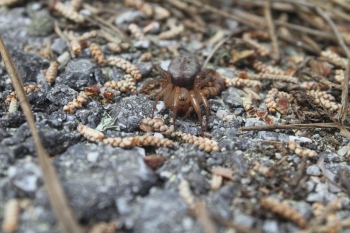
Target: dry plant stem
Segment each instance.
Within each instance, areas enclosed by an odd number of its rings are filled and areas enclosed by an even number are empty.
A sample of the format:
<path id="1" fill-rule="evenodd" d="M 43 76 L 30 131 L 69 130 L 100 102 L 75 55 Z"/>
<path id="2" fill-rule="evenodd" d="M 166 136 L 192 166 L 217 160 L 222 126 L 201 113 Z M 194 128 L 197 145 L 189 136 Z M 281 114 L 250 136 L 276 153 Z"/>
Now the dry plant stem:
<path id="1" fill-rule="evenodd" d="M 300 72 L 309 76 L 315 80 L 331 88 L 335 88 L 336 89 L 341 90 L 343 89 L 342 85 L 336 84 L 329 81 L 328 80 L 328 79 L 320 75 L 315 72 L 314 72 L 309 68 L 303 68 Z"/>
<path id="2" fill-rule="evenodd" d="M 49 197 L 50 203 L 54 212 L 61 230 L 61 232 L 68 233 L 83 233 L 82 229 L 76 221 L 69 206 L 68 201 L 65 195 L 64 191 L 58 178 L 56 172 L 49 159 L 49 156 L 43 147 L 41 143 L 29 102 L 23 89 L 24 87 L 19 73 L 3 42 L 2 38 L 0 36 L 0 52 L 6 68 L 7 72 L 11 79 L 11 81 L 18 96 L 21 107 L 23 111 L 31 133 L 35 143 L 35 148 L 43 176 L 44 183 Z"/>
<path id="3" fill-rule="evenodd" d="M 127 41 L 131 41 L 129 37 L 124 34 L 120 29 L 108 22 L 98 16 L 94 15 L 91 17 L 86 16 L 86 20 L 87 20 L 98 25 L 102 28 L 104 28 L 101 26 L 104 26 L 112 30 L 120 36 L 123 40 Z"/>
<path id="4" fill-rule="evenodd" d="M 196 202 L 194 211 L 196 216 L 197 217 L 203 231 L 203 233 L 215 233 L 217 232 L 209 211 L 204 201 L 202 200 Z"/>
<path id="5" fill-rule="evenodd" d="M 270 125 L 254 126 L 242 127 L 238 129 L 242 131 L 261 130 L 266 130 L 285 129 L 305 129 L 324 128 L 336 128 L 340 129 L 340 127 L 338 124 L 332 123 L 315 123 L 311 124 L 300 124 L 280 125 Z M 350 126 L 346 126 L 346 128 L 350 128 Z"/>
<path id="6" fill-rule="evenodd" d="M 74 59 L 75 55 L 72 49 L 71 44 L 69 40 L 63 33 L 60 28 L 57 20 L 55 20 L 54 24 L 54 28 L 55 32 L 66 44 L 69 50 L 70 55 L 71 55 Z"/>
<path id="7" fill-rule="evenodd" d="M 280 58 L 280 54 L 277 37 L 276 35 L 275 28 L 272 17 L 271 12 L 271 0 L 265 0 L 266 2 L 265 1 L 264 13 L 267 24 L 269 30 L 269 34 L 272 42 L 272 58 L 276 61 L 278 61 Z"/>
<path id="8" fill-rule="evenodd" d="M 348 63 L 346 68 L 346 72 L 344 82 L 342 89 L 342 100 L 341 119 L 343 123 L 347 116 L 347 111 L 349 103 L 348 103 L 349 83 L 349 79 L 350 59 L 350 51 L 347 46 L 342 37 L 331 18 L 319 7 L 316 7 L 316 10 L 319 15 L 328 22 L 338 42 L 338 43 L 344 51 L 348 59 Z"/>

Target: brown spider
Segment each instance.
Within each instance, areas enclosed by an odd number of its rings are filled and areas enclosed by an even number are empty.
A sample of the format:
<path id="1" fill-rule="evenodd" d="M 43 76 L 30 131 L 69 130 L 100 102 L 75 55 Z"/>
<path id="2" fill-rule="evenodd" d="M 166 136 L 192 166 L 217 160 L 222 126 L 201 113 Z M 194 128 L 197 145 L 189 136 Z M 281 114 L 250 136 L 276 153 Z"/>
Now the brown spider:
<path id="1" fill-rule="evenodd" d="M 209 104 L 207 98 L 218 95 L 225 87 L 223 78 L 219 73 L 212 69 L 205 69 L 201 71 L 200 66 L 193 56 L 186 55 L 182 55 L 173 59 L 169 65 L 168 71 L 164 70 L 158 65 L 156 67 L 160 73 L 162 78 L 154 80 L 145 84 L 145 85 L 142 89 L 151 84 L 160 84 L 161 88 L 162 88 L 160 92 L 156 97 L 153 107 L 152 114 L 152 119 L 154 116 L 154 111 L 159 100 L 162 98 L 168 108 L 173 109 L 173 118 L 174 130 L 176 130 L 176 125 L 175 123 L 177 116 L 185 114 L 184 118 L 185 120 L 194 109 L 200 121 L 201 128 L 201 132 L 203 132 L 202 114 L 201 113 L 200 104 L 203 103 L 206 111 L 206 130 L 208 129 L 209 113 Z"/>

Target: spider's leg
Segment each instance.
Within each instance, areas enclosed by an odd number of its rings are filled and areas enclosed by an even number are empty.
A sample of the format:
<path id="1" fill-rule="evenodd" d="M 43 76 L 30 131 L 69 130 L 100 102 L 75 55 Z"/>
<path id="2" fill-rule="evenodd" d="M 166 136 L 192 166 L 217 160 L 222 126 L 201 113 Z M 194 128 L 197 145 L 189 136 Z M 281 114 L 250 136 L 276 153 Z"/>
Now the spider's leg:
<path id="1" fill-rule="evenodd" d="M 183 118 L 184 120 L 187 119 L 187 118 L 189 115 L 193 110 L 194 109 L 193 106 L 190 106 Z"/>
<path id="2" fill-rule="evenodd" d="M 168 92 L 170 92 L 172 90 L 173 86 L 172 84 L 168 84 L 166 88 L 161 91 L 157 96 L 153 106 L 152 113 L 151 119 L 152 118 L 154 117 L 154 111 L 159 100 L 161 98 Z"/>
<path id="3" fill-rule="evenodd" d="M 173 121 L 174 131 L 176 131 L 176 121 L 177 115 L 179 104 L 179 99 L 181 92 L 181 91 L 180 87 L 175 87 L 175 92 L 173 100 Z"/>
<path id="4" fill-rule="evenodd" d="M 200 103 L 196 98 L 195 92 L 192 89 L 190 92 L 191 101 L 192 105 L 196 112 L 199 119 L 199 121 L 201 125 L 201 132 L 203 132 L 202 116 L 201 114 Z"/>
<path id="5" fill-rule="evenodd" d="M 201 97 L 201 99 L 206 110 L 206 131 L 208 130 L 209 118 L 209 103 L 207 99 L 203 93 L 202 91 L 198 91 Z"/>

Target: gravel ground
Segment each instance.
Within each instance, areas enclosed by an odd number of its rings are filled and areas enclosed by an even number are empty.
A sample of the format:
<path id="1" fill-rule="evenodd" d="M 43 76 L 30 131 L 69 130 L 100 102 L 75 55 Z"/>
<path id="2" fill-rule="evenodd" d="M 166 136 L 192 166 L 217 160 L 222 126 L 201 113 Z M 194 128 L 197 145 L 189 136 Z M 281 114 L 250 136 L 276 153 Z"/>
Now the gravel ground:
<path id="1" fill-rule="evenodd" d="M 324 207 L 335 202 L 342 206 L 333 212 L 338 222 L 350 218 L 349 191 L 349 140 L 340 134 L 338 129 L 282 129 L 270 131 L 240 131 L 239 127 L 267 125 L 267 119 L 255 116 L 250 116 L 244 108 L 244 101 L 248 95 L 241 87 L 227 87 L 222 93 L 209 99 L 210 110 L 209 129 L 205 134 L 218 143 L 220 150 L 208 153 L 182 139 L 179 135 L 173 137 L 174 147 L 135 146 L 125 149 L 87 140 L 76 130 L 79 124 L 102 131 L 105 137 L 129 137 L 154 134 L 143 132 L 139 127 L 142 120 L 151 116 L 155 95 L 138 92 L 148 79 L 159 77 L 153 66 L 158 64 L 165 69 L 177 52 L 195 54 L 202 64 L 214 46 L 203 46 L 199 36 L 161 40 L 153 39 L 161 29 L 155 27 L 148 40 L 131 39 L 131 47 L 120 52 L 118 56 L 131 62 L 141 71 L 143 77 L 136 85 L 136 92 L 111 91 L 114 96 L 107 101 L 97 95 L 88 97 L 82 108 L 68 115 L 63 108 L 89 86 L 102 85 L 111 80 L 121 81 L 126 74 L 124 70 L 112 65 L 100 66 L 92 57 L 89 49 L 85 48 L 74 58 L 60 64 L 57 78 L 53 84 L 46 82 L 43 71 L 49 67 L 50 60 L 39 55 L 47 40 L 52 43 L 51 48 L 56 58 L 68 50 L 66 43 L 53 32 L 54 21 L 59 19 L 62 25 L 66 20 L 47 10 L 46 6 L 34 1 L 8 8 L 0 6 L 0 33 L 18 68 L 25 85 L 41 85 L 40 89 L 27 94 L 43 144 L 50 155 L 76 219 L 91 232 L 108 232 L 102 230 L 98 231 L 96 226 L 103 223 L 116 224 L 116 232 L 133 232 L 137 233 L 158 232 L 207 232 L 201 214 L 196 213 L 197 204 L 203 201 L 206 205 L 201 211 L 213 217 L 208 222 L 214 225 L 216 232 L 259 232 L 279 233 L 299 231 L 305 221 L 309 228 L 317 219 L 317 205 Z M 20 210 L 16 232 L 59 232 L 44 185 L 33 141 L 27 123 L 20 107 L 10 111 L 4 100 L 14 91 L 2 61 L 0 68 L 0 219 L 4 220 L 6 203 L 14 198 L 20 202 Z M 131 21 L 141 25 L 145 14 L 132 7 L 123 7 L 112 22 L 126 32 Z M 200 132 L 200 124 L 195 113 L 186 119 L 176 118 L 177 131 L 198 136 Z M 298 122 L 294 114 L 267 113 L 267 105 L 263 102 L 257 105 L 277 124 Z M 226 77 L 233 77 L 239 69 L 251 69 L 245 64 L 230 67 L 209 62 L 210 66 Z M 157 105 L 155 117 L 163 119 L 166 125 L 171 126 L 173 113 L 161 100 Z M 303 149 L 315 151 L 317 155 L 310 158 L 290 149 L 288 142 L 297 142 Z M 265 81 L 258 93 L 263 100 L 274 82 Z M 282 48 L 284 54 L 305 54 L 301 51 L 287 45 Z M 235 30 L 235 21 L 226 20 L 225 35 Z M 193 202 L 185 198 L 180 187 L 189 187 Z M 153 58 L 149 62 L 138 59 L 146 52 L 151 52 Z M 151 166 L 146 157 L 160 162 L 159 166 Z M 103 45 L 102 50 L 106 56 L 115 54 Z M 71 31 L 80 28 L 68 21 Z M 287 216 L 276 210 L 280 204 Z M 235 229 L 223 220 L 240 227 Z M 94 26 L 86 24 L 85 31 Z M 153 22 L 165 23 L 161 19 Z M 154 133 L 158 137 L 164 137 L 159 133 Z M 104 40 L 95 38 L 96 43 Z M 344 228 L 341 232 L 350 232 Z"/>

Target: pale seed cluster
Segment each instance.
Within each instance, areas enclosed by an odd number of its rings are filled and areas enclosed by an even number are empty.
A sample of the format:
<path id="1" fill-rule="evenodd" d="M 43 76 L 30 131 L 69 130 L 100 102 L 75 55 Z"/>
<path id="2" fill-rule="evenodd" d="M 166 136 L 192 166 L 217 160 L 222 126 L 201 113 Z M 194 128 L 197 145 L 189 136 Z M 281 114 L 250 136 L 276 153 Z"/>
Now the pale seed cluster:
<path id="1" fill-rule="evenodd" d="M 104 85 L 106 87 L 112 88 L 112 89 L 121 91 L 122 92 L 134 92 L 136 91 L 135 80 L 131 77 L 132 76 L 128 74 L 126 75 L 125 75 L 123 80 L 117 81 L 114 80 L 106 82 Z"/>
<path id="2" fill-rule="evenodd" d="M 42 87 L 40 86 L 42 85 L 33 84 L 35 85 L 28 85 L 24 87 L 24 90 L 26 94 L 28 94 L 37 90 Z M 18 98 L 16 92 L 17 91 L 14 91 L 10 93 L 7 97 L 5 101 L 6 104 L 9 105 L 11 103 L 12 99 L 16 99 L 17 100 Z"/>
<path id="3" fill-rule="evenodd" d="M 101 50 L 100 46 L 95 43 L 91 43 L 89 48 L 90 50 L 92 55 L 98 64 L 102 66 L 105 66 L 107 62 L 104 56 L 104 55 Z"/>
<path id="4" fill-rule="evenodd" d="M 307 82 L 304 82 L 300 83 L 300 87 L 305 89 L 308 90 L 320 90 L 325 88 L 326 86 L 317 82 L 311 81 Z"/>
<path id="5" fill-rule="evenodd" d="M 69 114 L 71 114 L 75 113 L 76 109 L 82 108 L 82 105 L 87 102 L 88 98 L 87 94 L 83 91 L 81 91 L 76 99 L 73 99 L 73 101 L 68 103 L 68 104 L 63 107 L 63 111 Z"/>
<path id="6" fill-rule="evenodd" d="M 276 108 L 277 102 L 276 104 L 275 97 L 277 96 L 278 92 L 279 92 L 277 88 L 273 88 L 271 89 L 270 89 L 266 95 L 265 102 L 266 106 L 269 111 L 269 112 L 273 113 L 276 112 Z"/>
<path id="7" fill-rule="evenodd" d="M 265 197 L 261 199 L 260 203 L 262 207 L 282 217 L 295 223 L 301 228 L 305 228 L 307 224 L 307 222 L 301 213 L 300 213 L 290 206 L 287 201 L 282 201 L 282 202 L 275 198 L 271 197 Z"/>
<path id="8" fill-rule="evenodd" d="M 72 38 L 70 41 L 70 45 L 74 55 L 77 55 L 81 53 L 82 47 L 80 41 L 76 40 L 78 39 Z"/>
<path id="9" fill-rule="evenodd" d="M 244 98 L 243 102 L 243 106 L 246 111 L 247 111 L 253 108 L 253 100 L 254 98 L 252 94 L 250 94 L 245 98 Z"/>
<path id="10" fill-rule="evenodd" d="M 160 138 L 153 136 L 143 135 L 145 136 L 135 136 L 133 139 L 133 141 L 134 145 L 139 146 L 148 146 L 165 147 L 172 147 L 174 146 L 174 142 L 171 140 L 164 138 Z"/>
<path id="11" fill-rule="evenodd" d="M 70 5 L 70 6 L 73 10 L 77 11 L 81 8 L 83 0 L 71 0 Z"/>
<path id="12" fill-rule="evenodd" d="M 343 83 L 345 75 L 345 71 L 340 69 L 336 69 L 335 72 L 335 80 L 339 82 L 339 83 Z"/>
<path id="13" fill-rule="evenodd" d="M 93 38 L 97 37 L 98 33 L 96 30 L 92 30 L 92 31 L 85 33 L 82 35 L 78 37 L 76 37 L 76 40 L 79 41 L 86 41 L 92 38 Z"/>
<path id="14" fill-rule="evenodd" d="M 136 7 L 147 16 L 150 17 L 153 15 L 153 10 L 152 5 L 142 0 L 124 0 L 124 4 L 127 6 Z"/>
<path id="15" fill-rule="evenodd" d="M 220 151 L 220 148 L 217 142 L 213 140 L 207 139 L 209 138 L 198 137 L 190 134 L 182 133 L 181 134 L 182 139 L 191 144 L 193 144 L 199 147 L 199 149 L 200 149 L 208 153 L 212 152 L 213 151 Z"/>
<path id="16" fill-rule="evenodd" d="M 104 143 L 112 146 L 124 148 L 130 148 L 134 146 L 140 146 L 138 147 L 146 146 L 167 147 L 173 147 L 174 143 L 172 140 L 167 139 L 163 138 L 159 138 L 152 136 L 144 135 L 146 136 L 139 136 L 122 138 L 118 137 L 112 138 L 108 138 L 103 140 Z"/>
<path id="17" fill-rule="evenodd" d="M 107 45 L 107 48 L 112 51 L 116 53 L 120 53 L 121 51 L 121 46 L 118 44 L 113 42 L 109 42 Z"/>
<path id="18" fill-rule="evenodd" d="M 147 40 L 147 39 L 139 27 L 135 24 L 130 24 L 128 28 L 133 36 L 138 40 Z"/>
<path id="19" fill-rule="evenodd" d="M 189 182 L 187 180 L 183 179 L 179 184 L 178 186 L 178 190 L 180 195 L 186 203 L 188 205 L 189 209 L 194 209 L 195 207 L 195 198 L 191 191 Z"/>
<path id="20" fill-rule="evenodd" d="M 80 124 L 79 124 L 77 128 L 77 131 L 81 134 L 86 138 L 91 141 L 96 142 L 102 141 L 104 137 L 104 134 L 101 132 L 84 125 Z"/>
<path id="21" fill-rule="evenodd" d="M 246 79 L 238 78 L 228 79 L 230 78 L 225 78 L 225 83 L 226 87 L 239 87 L 243 86 L 254 87 L 258 86 L 259 88 L 262 85 L 260 81 Z"/>
<path id="22" fill-rule="evenodd" d="M 326 50 L 321 52 L 321 58 L 323 58 L 330 63 L 339 67 L 341 67 L 345 69 L 347 65 L 347 59 L 341 57 L 337 54 L 334 52 L 330 50 Z"/>
<path id="23" fill-rule="evenodd" d="M 58 1 L 56 1 L 56 2 L 53 7 L 53 8 L 63 16 L 66 18 L 71 20 L 77 23 L 84 23 L 85 21 L 84 16 L 77 12 L 77 11 L 70 7 L 65 6 L 64 4 Z"/>
<path id="24" fill-rule="evenodd" d="M 277 111 L 276 110 L 283 114 L 287 114 L 287 111 L 289 107 L 290 103 L 293 99 L 293 96 L 288 93 L 280 91 L 277 90 L 279 89 L 273 88 L 267 93 L 265 100 L 265 102 L 267 109 L 270 111 L 268 112 L 274 113 Z"/>
<path id="25" fill-rule="evenodd" d="M 108 62 L 110 65 L 114 65 L 119 68 L 123 69 L 126 73 L 130 74 L 134 79 L 136 81 L 140 80 L 142 76 L 141 72 L 140 71 L 136 66 L 132 64 L 128 61 L 119 57 L 113 56 L 112 56 L 108 58 Z"/>
<path id="26" fill-rule="evenodd" d="M 174 26 L 168 30 L 163 32 L 158 35 L 158 38 L 162 40 L 165 40 L 172 39 L 180 35 L 184 30 L 184 26 L 181 24 L 177 26 Z"/>
<path id="27" fill-rule="evenodd" d="M 148 118 L 146 118 L 142 120 L 140 124 L 140 129 L 146 132 L 159 132 L 164 135 L 168 137 L 175 137 L 175 133 L 173 129 L 173 127 L 168 127 L 161 118 L 152 118 L 154 119 Z"/>
<path id="28" fill-rule="evenodd" d="M 14 199 L 9 199 L 6 203 L 3 212 L 3 218 L 2 227 L 2 231 L 6 233 L 10 233 L 15 232 L 19 222 L 20 208 L 20 204 L 18 199 L 12 198 Z"/>
<path id="29" fill-rule="evenodd" d="M 253 165 L 252 170 L 266 177 L 270 177 L 273 173 L 273 169 L 270 167 L 268 167 L 263 164 L 259 163 L 260 162 L 255 161 Z"/>
<path id="30" fill-rule="evenodd" d="M 56 61 L 52 61 L 50 64 L 49 68 L 46 70 L 44 72 L 46 80 L 46 82 L 51 83 L 53 83 L 55 80 L 57 76 L 58 67 L 58 63 Z"/>
<path id="31" fill-rule="evenodd" d="M 4 6 L 8 6 L 19 3 L 21 0 L 1 0 L 0 3 L 0 7 Z"/>
<path id="32" fill-rule="evenodd" d="M 151 61 L 152 59 L 152 54 L 148 52 L 144 53 L 140 56 L 140 61 L 146 62 L 147 61 Z"/>
<path id="33" fill-rule="evenodd" d="M 317 152 L 314 151 L 309 149 L 303 149 L 298 143 L 292 142 L 288 142 L 288 149 L 294 153 L 300 156 L 306 156 L 312 158 L 317 156 Z"/>
<path id="34" fill-rule="evenodd" d="M 274 74 L 264 73 L 260 73 L 258 74 L 247 74 L 247 75 L 249 79 L 258 80 L 267 80 L 278 81 L 282 81 L 294 83 L 298 83 L 298 79 L 294 77 L 290 76 Z"/>
<path id="35" fill-rule="evenodd" d="M 268 74 L 283 75 L 286 73 L 282 70 L 276 67 L 270 66 L 271 65 L 266 65 L 260 61 L 256 59 L 252 59 L 254 60 L 251 60 L 251 64 L 254 69 L 260 72 Z"/>
<path id="36" fill-rule="evenodd" d="M 18 109 L 19 104 L 17 99 L 16 98 L 12 98 L 9 105 L 8 112 L 8 113 L 12 113 L 17 111 Z"/>
<path id="37" fill-rule="evenodd" d="M 325 91 L 309 90 L 311 91 L 307 91 L 307 95 L 313 97 L 313 102 L 317 105 L 322 106 L 328 110 L 332 112 L 338 112 L 341 108 L 341 104 L 339 104 L 335 102 L 335 98 L 331 95 L 325 92 Z"/>
<path id="38" fill-rule="evenodd" d="M 252 47 L 256 50 L 259 55 L 264 57 L 269 56 L 270 52 L 270 51 L 265 48 L 264 46 L 260 44 L 255 40 L 251 38 L 249 33 L 244 33 L 242 40 L 248 45 Z"/>

